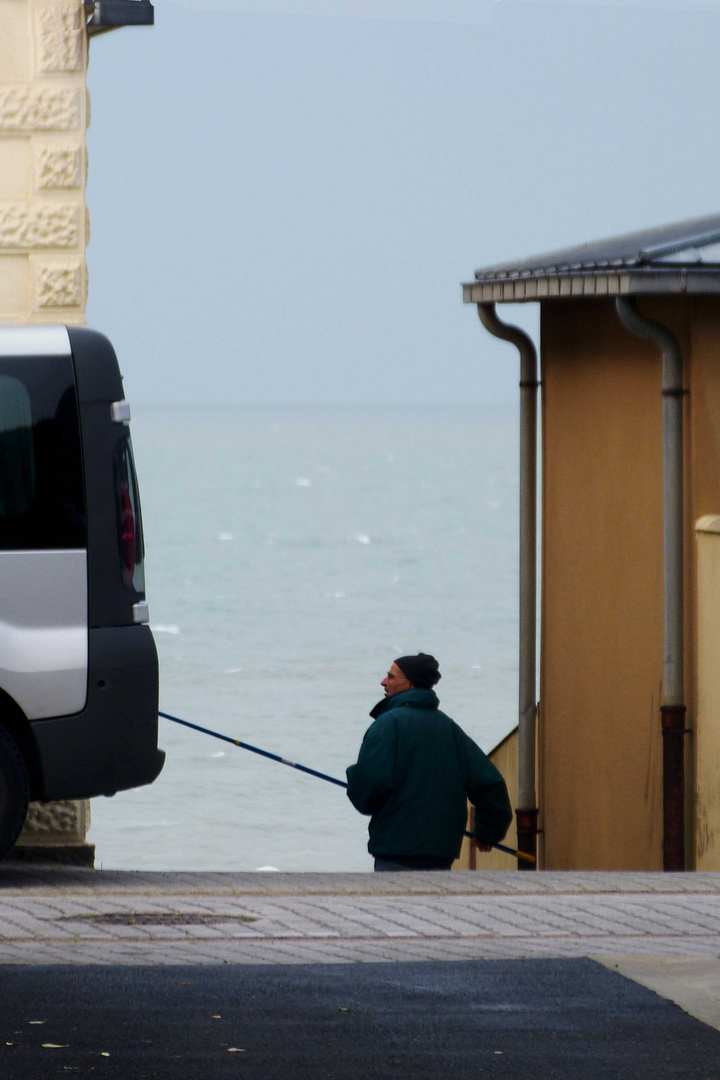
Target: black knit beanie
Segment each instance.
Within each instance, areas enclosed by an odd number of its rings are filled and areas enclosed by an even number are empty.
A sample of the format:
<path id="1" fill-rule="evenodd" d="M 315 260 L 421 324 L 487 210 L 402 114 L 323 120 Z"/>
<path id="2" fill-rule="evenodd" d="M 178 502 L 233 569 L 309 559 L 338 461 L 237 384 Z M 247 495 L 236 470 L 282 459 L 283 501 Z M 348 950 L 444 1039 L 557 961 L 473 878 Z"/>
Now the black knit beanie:
<path id="1" fill-rule="evenodd" d="M 431 689 L 441 678 L 438 661 L 432 655 L 420 652 L 416 655 L 402 656 L 394 661 L 413 686 L 420 689 Z"/>

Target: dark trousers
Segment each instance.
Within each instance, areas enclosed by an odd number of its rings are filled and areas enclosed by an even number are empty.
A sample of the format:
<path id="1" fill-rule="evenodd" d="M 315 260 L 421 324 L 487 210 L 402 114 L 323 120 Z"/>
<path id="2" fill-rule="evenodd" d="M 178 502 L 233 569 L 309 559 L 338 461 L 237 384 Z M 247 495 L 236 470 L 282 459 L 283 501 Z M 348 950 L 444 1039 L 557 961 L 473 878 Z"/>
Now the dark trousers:
<path id="1" fill-rule="evenodd" d="M 394 856 L 390 857 L 376 856 L 374 863 L 374 872 L 391 872 L 421 870 L 446 871 L 450 870 L 454 860 L 450 858 L 429 856 Z"/>

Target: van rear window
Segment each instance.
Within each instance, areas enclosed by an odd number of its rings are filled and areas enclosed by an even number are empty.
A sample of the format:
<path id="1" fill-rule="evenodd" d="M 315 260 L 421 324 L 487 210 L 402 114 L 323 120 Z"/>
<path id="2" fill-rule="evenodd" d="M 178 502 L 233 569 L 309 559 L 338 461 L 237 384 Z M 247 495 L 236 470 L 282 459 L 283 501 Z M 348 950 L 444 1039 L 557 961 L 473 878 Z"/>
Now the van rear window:
<path id="1" fill-rule="evenodd" d="M 0 358 L 0 550 L 51 550 L 86 547 L 84 492 L 78 410 L 71 357 L 4 358 Z"/>
<path id="2" fill-rule="evenodd" d="M 32 417 L 30 399 L 27 389 L 19 379 L 8 375 L 0 375 L 0 515 L 3 519 L 20 515 L 28 510 L 34 498 L 35 486 L 34 454 L 32 438 Z"/>

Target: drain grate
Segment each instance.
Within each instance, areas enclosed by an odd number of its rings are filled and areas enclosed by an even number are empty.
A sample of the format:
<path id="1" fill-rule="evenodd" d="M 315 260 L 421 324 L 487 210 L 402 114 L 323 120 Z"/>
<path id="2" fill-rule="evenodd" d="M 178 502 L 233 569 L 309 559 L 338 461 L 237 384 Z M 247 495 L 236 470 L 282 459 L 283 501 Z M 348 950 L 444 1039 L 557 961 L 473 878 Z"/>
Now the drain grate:
<path id="1" fill-rule="evenodd" d="M 112 913 L 84 914 L 61 916 L 57 921 L 80 921 L 106 925 L 202 925 L 232 922 L 254 922 L 260 917 L 251 915 L 196 912 L 114 912 Z"/>

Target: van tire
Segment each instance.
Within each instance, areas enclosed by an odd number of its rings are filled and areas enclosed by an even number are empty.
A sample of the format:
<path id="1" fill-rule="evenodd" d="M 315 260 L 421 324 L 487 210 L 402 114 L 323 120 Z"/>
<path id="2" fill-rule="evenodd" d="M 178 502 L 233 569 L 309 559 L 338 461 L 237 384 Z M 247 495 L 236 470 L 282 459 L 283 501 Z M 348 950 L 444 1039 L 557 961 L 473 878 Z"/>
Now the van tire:
<path id="1" fill-rule="evenodd" d="M 23 757 L 15 742 L 5 730 L 0 727 L 0 859 L 4 858 L 13 847 L 24 825 L 29 805 L 29 785 L 27 772 Z"/>

